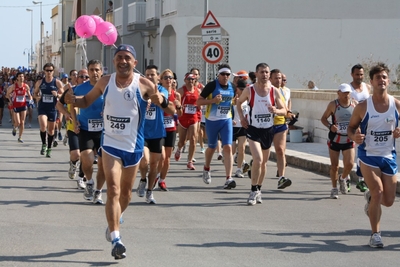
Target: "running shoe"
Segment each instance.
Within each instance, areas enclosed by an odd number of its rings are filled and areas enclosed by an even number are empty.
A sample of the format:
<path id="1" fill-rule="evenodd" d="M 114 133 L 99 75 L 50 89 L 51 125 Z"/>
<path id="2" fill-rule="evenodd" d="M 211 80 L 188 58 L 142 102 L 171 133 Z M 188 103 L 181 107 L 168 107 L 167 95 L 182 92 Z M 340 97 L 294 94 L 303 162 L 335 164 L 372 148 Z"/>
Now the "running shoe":
<path id="1" fill-rule="evenodd" d="M 217 158 L 217 160 L 222 160 L 223 158 L 222 154 L 219 154 Z"/>
<path id="2" fill-rule="evenodd" d="M 211 182 L 211 176 L 210 171 L 203 170 L 203 176 L 202 174 L 203 182 L 206 184 L 210 184 Z"/>
<path id="3" fill-rule="evenodd" d="M 256 203 L 262 204 L 262 196 L 261 191 L 258 190 L 256 196 Z"/>
<path id="4" fill-rule="evenodd" d="M 242 172 L 245 173 L 249 171 L 250 169 L 250 165 L 248 163 L 244 162 L 242 165 Z"/>
<path id="5" fill-rule="evenodd" d="M 57 147 L 58 145 L 58 143 L 55 139 L 53 142 L 53 147 Z"/>
<path id="6" fill-rule="evenodd" d="M 181 157 L 181 151 L 178 149 L 177 149 L 174 156 L 176 161 L 179 161 Z"/>
<path id="7" fill-rule="evenodd" d="M 76 178 L 76 174 L 77 166 L 78 165 L 74 164 L 70 161 L 70 167 L 68 172 L 69 176 L 70 179 L 74 179 Z"/>
<path id="8" fill-rule="evenodd" d="M 188 162 L 187 167 L 188 170 L 195 170 L 195 168 L 192 162 Z"/>
<path id="9" fill-rule="evenodd" d="M 24 141 L 20 138 L 18 138 L 18 143 L 24 143 Z"/>
<path id="10" fill-rule="evenodd" d="M 153 196 L 153 191 L 147 191 L 146 194 L 146 198 L 145 196 L 146 203 L 151 204 L 156 204 L 156 201 Z"/>
<path id="11" fill-rule="evenodd" d="M 226 189 L 232 189 L 236 187 L 236 183 L 233 178 L 229 177 L 231 178 L 227 179 L 225 183 L 223 188 Z"/>
<path id="12" fill-rule="evenodd" d="M 15 127 L 13 127 L 12 134 L 14 136 L 16 136 L 16 131 L 17 131 Z"/>
<path id="13" fill-rule="evenodd" d="M 111 254 L 114 258 L 115 260 L 124 259 L 126 256 L 125 251 L 126 253 L 126 249 L 124 245 L 121 241 L 121 239 L 122 238 L 118 237 L 113 240 L 112 241 L 112 249 Z"/>
<path id="14" fill-rule="evenodd" d="M 80 189 L 85 189 L 86 187 L 86 182 L 85 180 L 87 179 L 79 177 L 77 181 L 77 188 Z"/>
<path id="15" fill-rule="evenodd" d="M 66 133 L 63 139 L 63 144 L 65 147 L 68 143 L 68 136 Z"/>
<path id="16" fill-rule="evenodd" d="M 93 201 L 93 195 L 94 191 L 93 188 L 94 184 L 92 183 L 86 183 L 86 188 L 84 189 L 84 193 L 83 195 L 84 199 L 89 201 Z"/>
<path id="17" fill-rule="evenodd" d="M 369 217 L 369 213 L 368 212 L 369 208 L 369 204 L 371 199 L 370 191 L 367 189 L 368 190 L 364 192 L 364 197 L 367 203 L 365 204 L 364 209 L 365 214 Z"/>
<path id="18" fill-rule="evenodd" d="M 204 154 L 205 152 L 205 148 L 204 147 L 202 148 L 201 149 L 200 153 Z"/>
<path id="19" fill-rule="evenodd" d="M 235 173 L 235 177 L 241 178 L 245 178 L 244 177 L 243 173 L 241 169 L 237 169 Z"/>
<path id="20" fill-rule="evenodd" d="M 147 182 L 145 179 L 144 181 L 140 180 L 138 187 L 136 191 L 136 192 L 139 197 L 144 197 L 145 195 L 145 191 Z"/>
<path id="21" fill-rule="evenodd" d="M 46 152 L 46 156 L 47 158 L 51 158 L 51 150 L 52 152 L 51 148 L 47 148 Z"/>
<path id="22" fill-rule="evenodd" d="M 158 185 L 160 189 L 160 190 L 164 191 L 168 191 L 168 189 L 166 185 L 165 180 L 161 180 L 158 184 Z"/>
<path id="23" fill-rule="evenodd" d="M 373 233 L 370 238 L 369 245 L 370 247 L 375 248 L 383 248 L 384 246 L 384 244 L 382 242 L 381 233 L 379 232 L 375 232 L 377 233 Z"/>
<path id="24" fill-rule="evenodd" d="M 346 180 L 341 178 L 343 177 L 340 174 L 339 176 L 339 180 L 340 192 L 343 194 L 347 194 L 347 187 Z"/>
<path id="25" fill-rule="evenodd" d="M 100 205 L 104 204 L 103 200 L 102 199 L 102 192 L 98 190 L 95 190 L 93 200 L 93 204 L 100 204 Z"/>
<path id="26" fill-rule="evenodd" d="M 60 132 L 62 131 L 58 132 L 58 140 L 61 141 L 63 140 L 62 133 Z"/>
<path id="27" fill-rule="evenodd" d="M 277 188 L 279 189 L 283 189 L 290 186 L 292 183 L 290 179 L 283 177 L 281 177 L 278 182 L 278 186 Z"/>
<path id="28" fill-rule="evenodd" d="M 192 160 L 193 164 L 194 163 L 197 161 L 194 157 Z"/>
<path id="29" fill-rule="evenodd" d="M 335 188 L 331 189 L 331 191 L 330 198 L 333 199 L 339 199 L 338 193 L 338 189 L 336 188 Z"/>
<path id="30" fill-rule="evenodd" d="M 362 180 L 358 182 L 356 186 L 356 188 L 360 190 L 362 192 L 364 192 L 368 190 L 368 187 L 364 180 Z"/>
<path id="31" fill-rule="evenodd" d="M 94 158 L 93 164 L 98 164 L 98 155 L 95 155 Z"/>
<path id="32" fill-rule="evenodd" d="M 251 191 L 248 199 L 247 202 L 248 205 L 255 205 L 257 203 L 256 199 L 257 195 L 257 191 Z"/>
<path id="33" fill-rule="evenodd" d="M 350 192 L 351 190 L 351 183 L 350 179 L 346 179 L 346 186 L 347 192 Z"/>
<path id="34" fill-rule="evenodd" d="M 29 128 L 31 128 L 31 124 L 29 122 L 28 127 Z"/>

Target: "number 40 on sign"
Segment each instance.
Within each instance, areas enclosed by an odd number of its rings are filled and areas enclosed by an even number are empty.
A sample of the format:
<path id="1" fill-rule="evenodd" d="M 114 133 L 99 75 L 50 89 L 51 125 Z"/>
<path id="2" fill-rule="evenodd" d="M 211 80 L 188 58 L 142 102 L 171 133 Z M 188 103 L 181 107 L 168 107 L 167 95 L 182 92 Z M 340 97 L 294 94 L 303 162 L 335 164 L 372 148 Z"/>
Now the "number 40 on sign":
<path id="1" fill-rule="evenodd" d="M 221 61 L 223 57 L 224 54 L 222 46 L 218 43 L 214 42 L 209 42 L 203 47 L 202 52 L 202 56 L 205 61 L 210 64 L 215 64 Z"/>

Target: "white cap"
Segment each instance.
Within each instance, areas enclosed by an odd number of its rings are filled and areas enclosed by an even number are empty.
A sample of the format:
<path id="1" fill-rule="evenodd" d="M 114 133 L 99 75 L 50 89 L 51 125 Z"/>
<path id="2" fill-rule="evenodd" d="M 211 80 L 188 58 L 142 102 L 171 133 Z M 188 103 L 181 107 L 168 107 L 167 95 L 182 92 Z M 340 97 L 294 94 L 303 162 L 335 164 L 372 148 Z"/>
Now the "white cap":
<path id="1" fill-rule="evenodd" d="M 352 91 L 350 85 L 345 83 L 344 83 L 340 85 L 338 89 L 339 91 L 344 92 L 350 92 Z"/>

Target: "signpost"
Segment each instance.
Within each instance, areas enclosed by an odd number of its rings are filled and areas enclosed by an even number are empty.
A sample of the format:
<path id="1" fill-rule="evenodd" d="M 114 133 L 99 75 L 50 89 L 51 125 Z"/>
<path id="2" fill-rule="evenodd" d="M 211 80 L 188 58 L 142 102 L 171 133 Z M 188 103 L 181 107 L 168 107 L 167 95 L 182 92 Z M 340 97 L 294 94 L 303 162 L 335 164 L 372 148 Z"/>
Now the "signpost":
<path id="1" fill-rule="evenodd" d="M 201 27 L 202 31 L 202 36 L 203 42 L 216 41 L 221 41 L 221 27 L 219 23 L 211 11 L 208 11 L 208 12 L 205 18 Z"/>
<path id="2" fill-rule="evenodd" d="M 213 42 L 209 42 L 203 47 L 202 52 L 202 56 L 205 61 L 210 64 L 215 64 L 221 61 L 224 55 L 223 48 L 219 43 Z"/>
<path id="3" fill-rule="evenodd" d="M 202 34 L 202 38 L 203 42 L 206 42 L 202 50 L 202 57 L 206 63 L 205 64 L 205 76 L 207 81 L 208 73 L 208 64 L 215 64 L 221 61 L 224 55 L 224 51 L 222 46 L 217 42 L 221 41 L 221 26 L 215 17 L 213 13 L 209 10 L 206 15 L 204 20 L 201 26 Z M 208 3 L 206 0 L 206 12 L 208 9 Z M 214 73 L 211 75 L 214 76 Z"/>

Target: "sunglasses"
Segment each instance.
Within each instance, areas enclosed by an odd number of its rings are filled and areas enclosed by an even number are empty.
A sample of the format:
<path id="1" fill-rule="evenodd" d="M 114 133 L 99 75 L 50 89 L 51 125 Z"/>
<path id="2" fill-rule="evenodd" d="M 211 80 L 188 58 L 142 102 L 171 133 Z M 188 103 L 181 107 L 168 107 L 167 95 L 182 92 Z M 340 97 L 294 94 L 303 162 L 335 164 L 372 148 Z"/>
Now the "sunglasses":
<path id="1" fill-rule="evenodd" d="M 47 72 L 53 72 L 53 69 L 49 70 L 49 69 L 44 70 Z"/>
<path id="2" fill-rule="evenodd" d="M 77 77 L 79 77 L 79 78 L 83 79 L 87 79 L 90 77 L 85 75 L 81 75 Z"/>
<path id="3" fill-rule="evenodd" d="M 174 79 L 174 77 L 172 76 L 163 76 L 163 80 Z"/>
<path id="4" fill-rule="evenodd" d="M 284 79 L 282 81 L 286 82 L 288 80 Z"/>
<path id="5" fill-rule="evenodd" d="M 229 78 L 230 74 L 231 73 L 220 73 L 220 75 L 224 76 L 228 76 Z"/>

